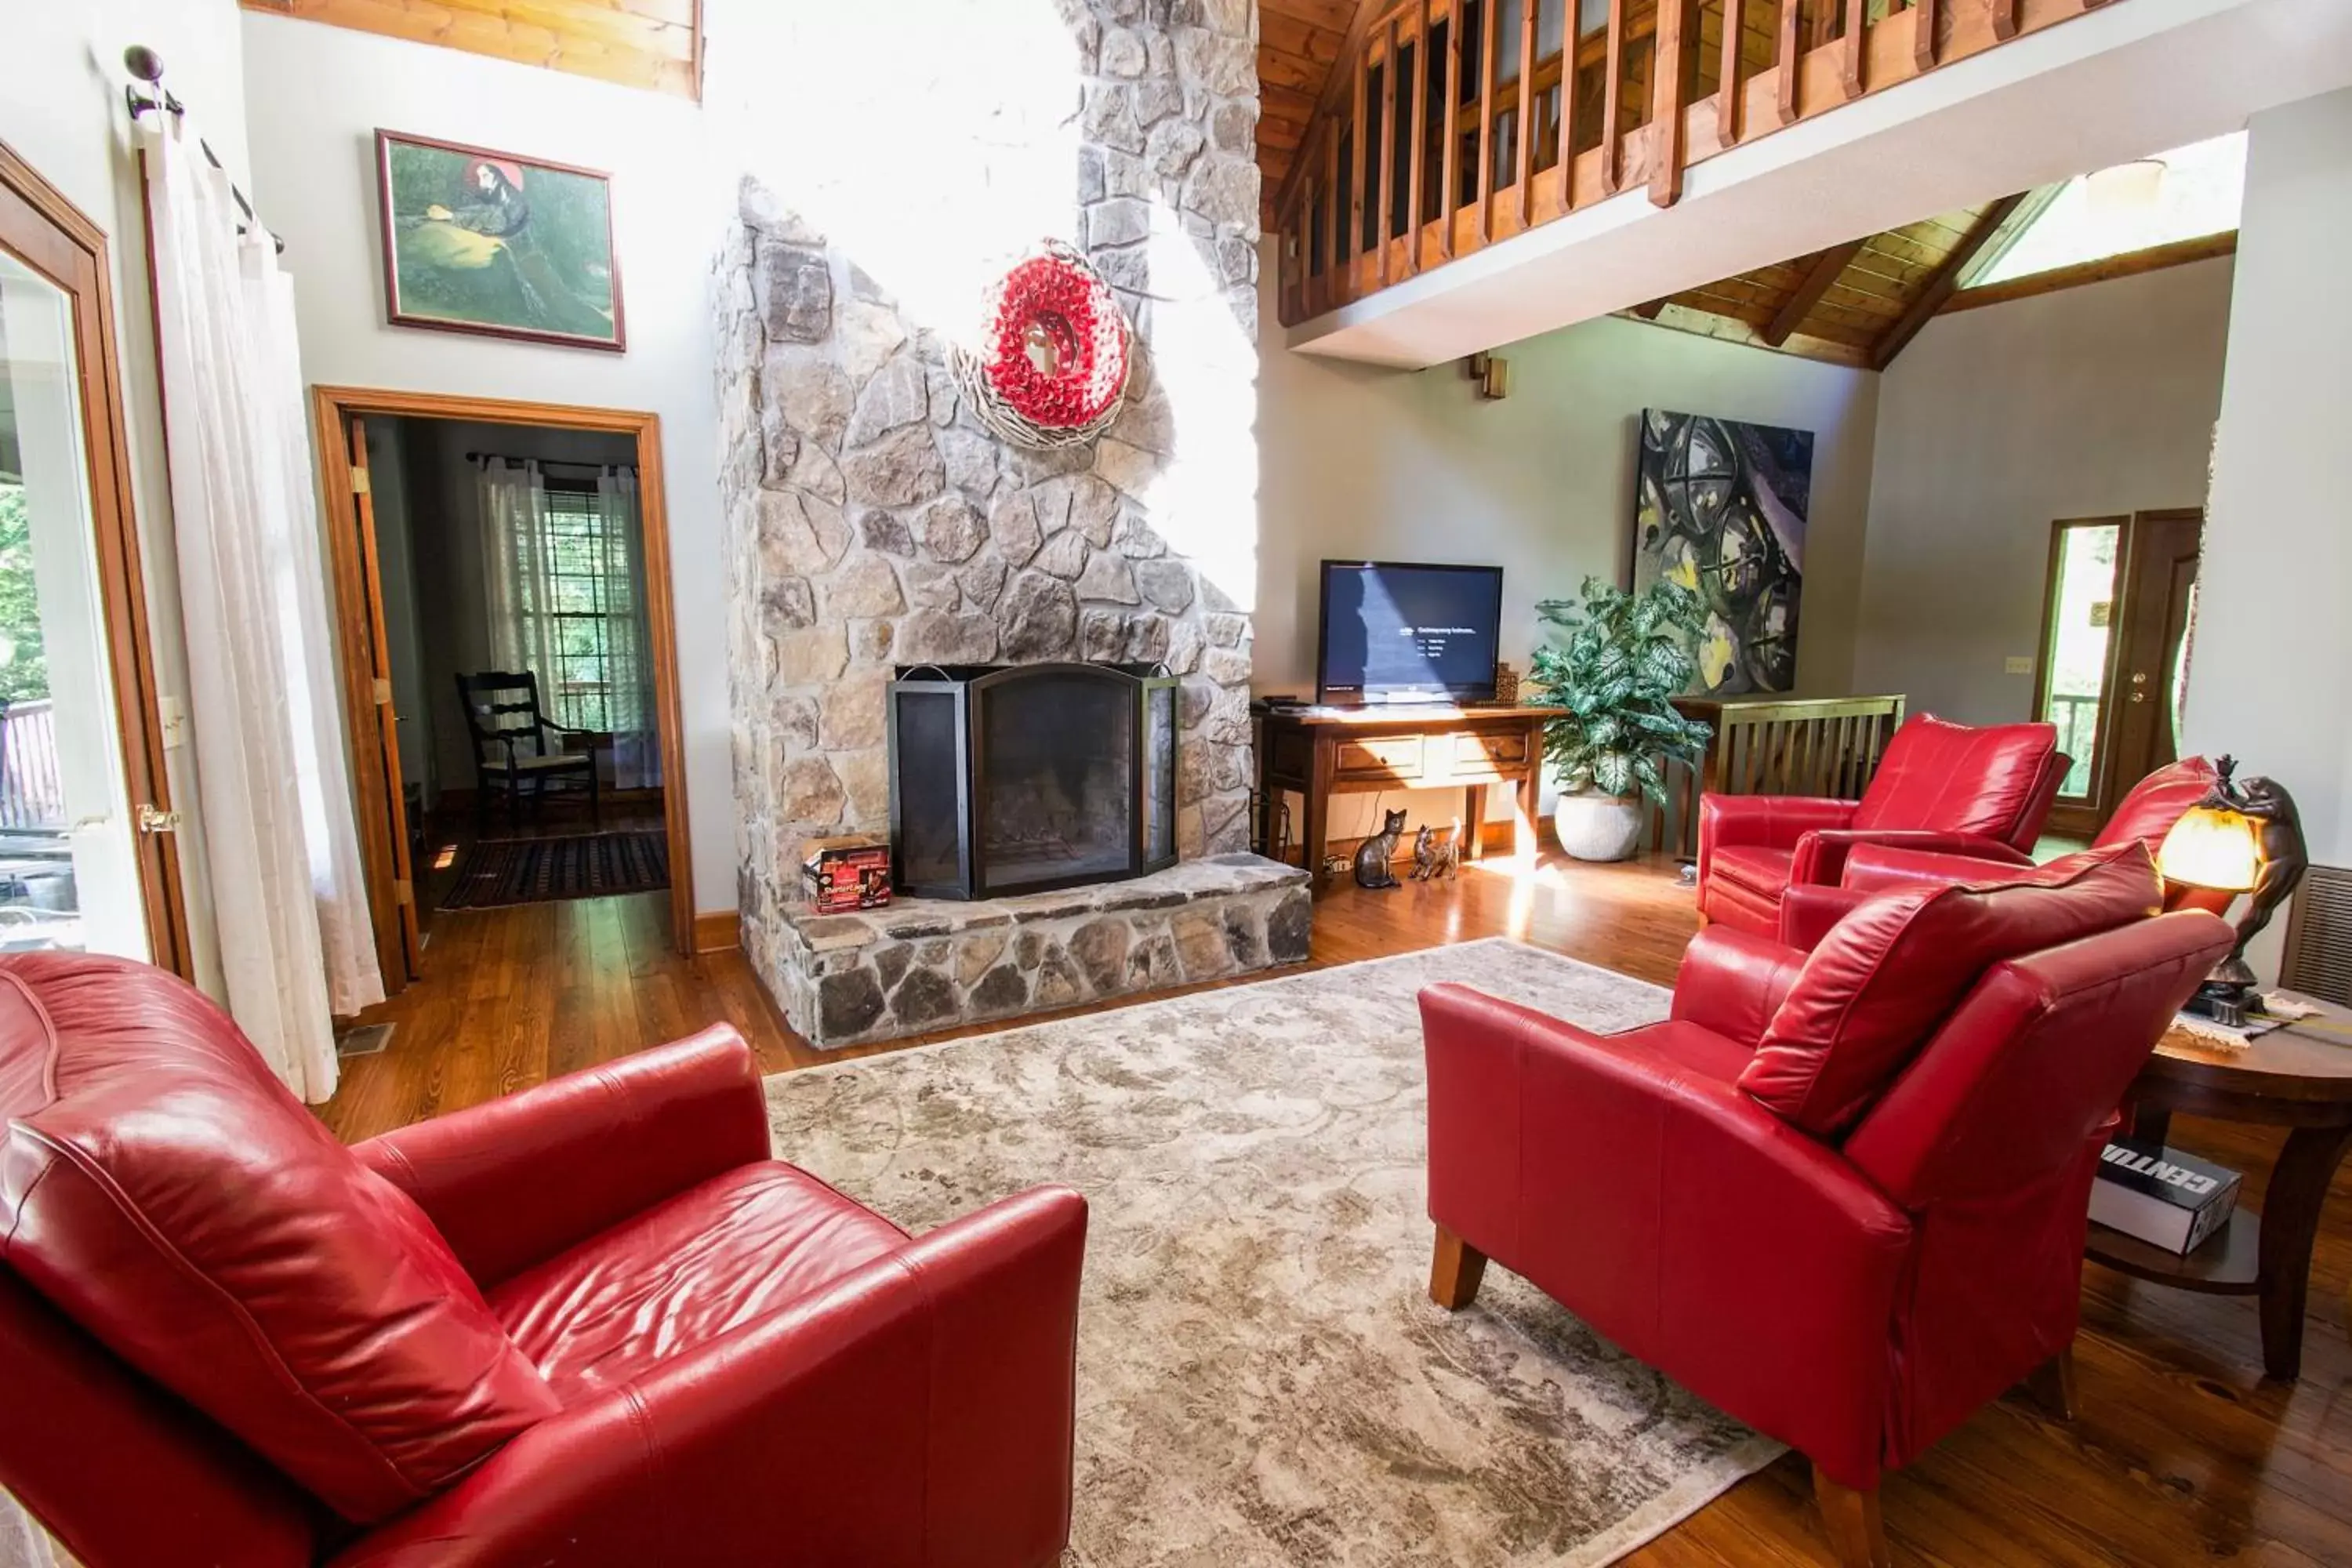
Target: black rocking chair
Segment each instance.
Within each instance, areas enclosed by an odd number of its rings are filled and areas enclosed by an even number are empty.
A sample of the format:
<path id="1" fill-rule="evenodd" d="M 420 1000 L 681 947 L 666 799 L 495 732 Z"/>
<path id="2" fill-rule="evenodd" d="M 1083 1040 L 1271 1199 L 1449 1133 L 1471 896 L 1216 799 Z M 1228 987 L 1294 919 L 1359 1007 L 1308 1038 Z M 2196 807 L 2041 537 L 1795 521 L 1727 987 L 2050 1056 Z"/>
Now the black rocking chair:
<path id="1" fill-rule="evenodd" d="M 495 671 L 456 677 L 477 760 L 477 819 L 486 820 L 493 787 L 504 790 L 509 820 L 518 823 L 526 793 L 535 807 L 551 786 L 569 791 L 585 785 L 593 826 L 601 826 L 598 773 L 593 750 L 568 751 L 562 748 L 566 738 L 587 738 L 594 732 L 560 726 L 544 716 L 534 673 Z"/>

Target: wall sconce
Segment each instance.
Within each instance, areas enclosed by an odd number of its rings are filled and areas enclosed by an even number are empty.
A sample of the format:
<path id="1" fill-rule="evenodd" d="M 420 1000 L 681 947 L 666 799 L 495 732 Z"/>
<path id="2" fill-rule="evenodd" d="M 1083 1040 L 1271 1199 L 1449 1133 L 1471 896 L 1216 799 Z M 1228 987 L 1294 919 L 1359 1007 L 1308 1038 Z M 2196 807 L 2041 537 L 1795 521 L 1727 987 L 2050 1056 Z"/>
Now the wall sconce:
<path id="1" fill-rule="evenodd" d="M 2240 784 L 2232 778 L 2236 760 L 2225 754 L 2216 762 L 2217 777 L 2211 791 L 2171 827 L 2158 850 L 2158 870 L 2168 880 L 2225 892 L 2252 894 L 2249 907 L 2236 926 L 2237 938 L 2231 952 L 2212 972 L 2189 1005 L 2227 1026 L 2242 1025 L 2256 977 L 2243 956 L 2248 945 L 2300 883 L 2309 861 L 2293 796 L 2273 780 L 2254 775 Z"/>
<path id="2" fill-rule="evenodd" d="M 1490 353 L 1479 353 L 1465 357 L 1463 362 L 1466 376 L 1476 383 L 1479 397 L 1487 400 L 1499 400 L 1508 395 L 1508 361 Z"/>

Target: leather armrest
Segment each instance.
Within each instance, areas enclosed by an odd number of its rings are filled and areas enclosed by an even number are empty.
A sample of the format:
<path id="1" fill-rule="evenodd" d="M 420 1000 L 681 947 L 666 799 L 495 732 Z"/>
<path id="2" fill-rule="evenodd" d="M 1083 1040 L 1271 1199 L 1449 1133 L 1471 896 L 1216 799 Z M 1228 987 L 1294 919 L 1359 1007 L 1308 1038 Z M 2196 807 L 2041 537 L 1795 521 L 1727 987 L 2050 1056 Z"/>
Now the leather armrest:
<path id="1" fill-rule="evenodd" d="M 1889 841 L 1857 844 L 1847 854 L 1841 881 L 1845 888 L 1873 894 L 1904 885 L 2011 881 L 2035 869 L 2031 859 L 2001 845 L 1998 855 L 1904 845 Z"/>
<path id="2" fill-rule="evenodd" d="M 1786 889 L 1780 908 L 1778 933 L 1780 943 L 1808 955 L 1845 915 L 1871 896 L 1871 892 L 1848 887 L 1836 887 L 1794 883 Z"/>
<path id="3" fill-rule="evenodd" d="M 1055 1563 L 1067 1538 L 1070 1512 L 1077 1296 L 1086 1230 L 1085 1200 L 1066 1188 L 1038 1188 L 952 1222 L 764 1317 L 665 1361 L 645 1376 L 566 1410 L 514 1438 L 449 1489 L 388 1523 L 331 1560 L 335 1568 L 613 1568 L 649 1563 Z"/>
<path id="4" fill-rule="evenodd" d="M 750 1048 L 731 1026 L 719 1025 L 679 1041 L 556 1079 L 510 1096 L 382 1135 L 355 1146 L 360 1158 L 418 1202 L 478 1284 L 493 1285 L 712 1175 L 772 1157 L 764 1100 Z"/>
<path id="5" fill-rule="evenodd" d="M 1805 952 L 1730 927 L 1717 925 L 1704 929 L 1685 950 L 1675 988 L 1671 1016 L 1677 1021 L 1692 1023 L 1754 1049 L 1802 966 Z"/>
<path id="6" fill-rule="evenodd" d="M 1809 832 L 1795 844 L 1790 882 L 1839 885 L 1848 856 L 1858 847 L 1867 845 L 1974 858 L 1989 861 L 2031 867 L 2031 858 L 1996 838 L 1980 835 L 1915 829 L 1853 829 Z"/>

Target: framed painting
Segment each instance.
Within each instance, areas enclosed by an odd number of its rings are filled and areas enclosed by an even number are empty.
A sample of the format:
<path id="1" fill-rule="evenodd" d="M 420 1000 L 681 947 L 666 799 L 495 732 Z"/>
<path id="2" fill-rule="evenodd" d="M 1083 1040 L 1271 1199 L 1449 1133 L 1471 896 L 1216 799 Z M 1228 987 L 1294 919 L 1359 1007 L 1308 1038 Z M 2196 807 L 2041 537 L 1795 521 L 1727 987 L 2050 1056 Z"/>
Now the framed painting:
<path id="1" fill-rule="evenodd" d="M 626 337 L 619 270 L 614 247 L 609 175 L 602 172 L 381 130 L 376 139 L 386 317 L 391 323 L 623 352 Z"/>
<path id="2" fill-rule="evenodd" d="M 1691 695 L 1721 696 L 1790 691 L 1794 680 L 1814 436 L 1811 432 L 1649 408 L 1641 414 L 1632 576 L 1636 593 L 1664 576 L 1697 591 L 1708 609 Z"/>

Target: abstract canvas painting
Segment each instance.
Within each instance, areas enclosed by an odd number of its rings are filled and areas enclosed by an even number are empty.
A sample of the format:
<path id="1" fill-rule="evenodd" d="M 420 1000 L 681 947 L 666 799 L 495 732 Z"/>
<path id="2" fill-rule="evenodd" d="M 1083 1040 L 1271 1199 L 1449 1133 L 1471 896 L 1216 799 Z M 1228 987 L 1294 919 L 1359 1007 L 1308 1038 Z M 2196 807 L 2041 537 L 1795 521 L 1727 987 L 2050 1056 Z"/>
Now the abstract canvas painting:
<path id="1" fill-rule="evenodd" d="M 1790 690 L 1794 683 L 1803 560 L 1814 442 L 1811 432 L 1650 408 L 1641 415 L 1633 571 L 1635 592 L 1665 576 L 1700 593 L 1708 611 L 1692 695 L 1725 696 Z"/>
<path id="2" fill-rule="evenodd" d="M 621 351 L 626 339 L 614 246 L 609 180 L 603 173 L 379 130 L 377 137 L 384 278 L 390 322 Z"/>

